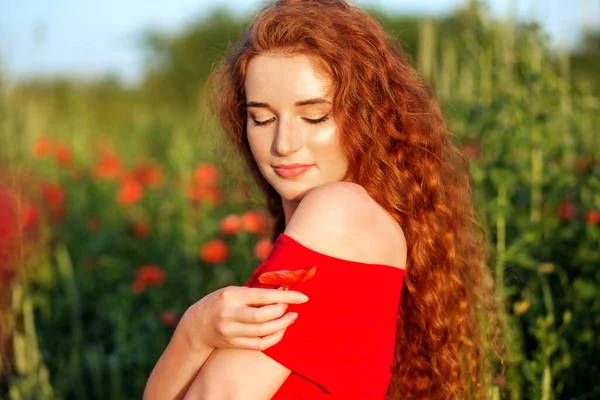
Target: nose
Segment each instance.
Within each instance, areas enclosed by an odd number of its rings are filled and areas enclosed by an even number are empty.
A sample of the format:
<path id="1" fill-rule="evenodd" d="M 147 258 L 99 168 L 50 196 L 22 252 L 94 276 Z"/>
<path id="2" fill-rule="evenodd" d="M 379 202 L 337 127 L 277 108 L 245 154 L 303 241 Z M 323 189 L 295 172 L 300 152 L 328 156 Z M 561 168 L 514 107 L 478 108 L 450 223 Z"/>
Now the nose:
<path id="1" fill-rule="evenodd" d="M 295 152 L 301 148 L 302 144 L 301 132 L 295 127 L 293 119 L 289 118 L 281 118 L 277 120 L 275 136 L 273 144 L 273 149 L 277 156 L 286 156 Z"/>

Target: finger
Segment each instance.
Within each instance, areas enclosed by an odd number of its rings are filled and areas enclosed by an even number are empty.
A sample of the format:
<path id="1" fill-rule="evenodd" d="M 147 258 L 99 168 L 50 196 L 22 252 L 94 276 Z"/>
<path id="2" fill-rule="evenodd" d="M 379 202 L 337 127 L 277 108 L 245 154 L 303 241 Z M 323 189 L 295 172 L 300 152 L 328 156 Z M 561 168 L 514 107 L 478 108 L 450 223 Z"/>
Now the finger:
<path id="1" fill-rule="evenodd" d="M 242 349 L 257 350 L 261 351 L 271 347 L 277 343 L 283 338 L 286 329 L 283 329 L 270 335 L 260 338 L 246 338 L 242 337 L 238 338 L 232 342 L 233 347 Z"/>
<path id="2" fill-rule="evenodd" d="M 260 324 L 239 324 L 234 328 L 235 332 L 235 336 L 244 337 L 263 337 L 271 335 L 281 330 L 285 329 L 293 323 L 294 323 L 298 316 L 298 313 L 288 313 L 282 317 Z"/>
<path id="3" fill-rule="evenodd" d="M 237 307 L 235 311 L 234 320 L 235 322 L 246 323 L 263 323 L 283 316 L 288 306 L 289 305 L 281 303 L 277 304 L 268 305 L 257 307 Z"/>
<path id="4" fill-rule="evenodd" d="M 301 293 L 296 291 L 270 289 L 256 288 L 245 288 L 247 295 L 245 304 L 250 305 L 262 305 L 279 303 L 296 304 L 300 304 L 308 301 L 308 297 Z"/>

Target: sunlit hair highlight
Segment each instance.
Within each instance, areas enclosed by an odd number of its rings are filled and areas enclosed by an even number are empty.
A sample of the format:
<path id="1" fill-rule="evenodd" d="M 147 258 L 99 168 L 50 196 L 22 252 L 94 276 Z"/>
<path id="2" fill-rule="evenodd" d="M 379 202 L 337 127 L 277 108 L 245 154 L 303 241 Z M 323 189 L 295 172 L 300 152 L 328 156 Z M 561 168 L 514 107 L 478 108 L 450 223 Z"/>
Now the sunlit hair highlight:
<path id="1" fill-rule="evenodd" d="M 474 217 L 466 160 L 452 142 L 437 101 L 428 84 L 415 72 L 407 55 L 367 13 L 340 0 L 280 0 L 262 10 L 251 24 L 239 42 L 227 53 L 209 81 L 214 108 L 225 131 L 242 155 L 267 200 L 267 208 L 274 221 L 272 233 L 273 240 L 286 229 L 281 197 L 262 176 L 254 161 L 246 136 L 246 99 L 244 89 L 245 74 L 249 61 L 257 55 L 272 52 L 309 55 L 332 79 L 333 99 L 332 112 L 339 126 L 341 144 L 349 166 L 348 179 L 364 187 L 371 196 L 394 217 L 404 230 L 408 248 L 405 285 L 400 307 L 393 375 L 387 399 L 482 399 L 487 397 L 491 374 L 490 354 L 497 332 L 492 285 L 485 270 L 484 234 Z"/>

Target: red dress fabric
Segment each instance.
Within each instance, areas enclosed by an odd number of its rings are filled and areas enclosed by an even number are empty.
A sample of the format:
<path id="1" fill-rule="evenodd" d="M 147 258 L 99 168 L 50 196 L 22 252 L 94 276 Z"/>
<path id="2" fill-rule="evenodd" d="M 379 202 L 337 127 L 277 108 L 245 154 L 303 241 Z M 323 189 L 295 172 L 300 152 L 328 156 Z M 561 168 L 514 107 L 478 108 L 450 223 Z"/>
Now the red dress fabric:
<path id="1" fill-rule="evenodd" d="M 315 275 L 305 281 L 289 285 L 289 289 L 300 291 L 310 298 L 305 304 L 289 305 L 287 312 L 298 312 L 298 318 L 286 331 L 281 342 L 262 352 L 293 372 L 274 396 L 272 400 L 323 399 L 345 399 L 384 400 L 389 385 L 394 351 L 398 309 L 405 270 L 387 265 L 364 263 L 340 259 L 311 250 L 287 235 L 281 234 L 277 239 L 267 260 L 258 267 L 245 286 L 261 288 L 272 288 L 276 286 L 260 283 L 258 279 L 263 272 L 308 269 L 316 265 Z"/>

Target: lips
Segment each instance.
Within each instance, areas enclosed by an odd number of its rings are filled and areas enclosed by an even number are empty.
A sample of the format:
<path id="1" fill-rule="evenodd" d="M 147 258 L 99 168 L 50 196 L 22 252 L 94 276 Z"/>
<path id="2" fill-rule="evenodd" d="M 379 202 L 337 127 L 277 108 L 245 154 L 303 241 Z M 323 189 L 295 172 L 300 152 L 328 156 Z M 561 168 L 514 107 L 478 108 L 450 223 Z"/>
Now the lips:
<path id="1" fill-rule="evenodd" d="M 299 164 L 288 164 L 286 165 L 282 165 L 274 166 L 276 173 L 280 176 L 286 178 L 294 178 L 299 176 L 311 169 L 315 165 Z"/>

